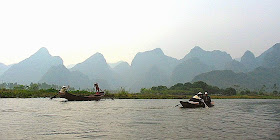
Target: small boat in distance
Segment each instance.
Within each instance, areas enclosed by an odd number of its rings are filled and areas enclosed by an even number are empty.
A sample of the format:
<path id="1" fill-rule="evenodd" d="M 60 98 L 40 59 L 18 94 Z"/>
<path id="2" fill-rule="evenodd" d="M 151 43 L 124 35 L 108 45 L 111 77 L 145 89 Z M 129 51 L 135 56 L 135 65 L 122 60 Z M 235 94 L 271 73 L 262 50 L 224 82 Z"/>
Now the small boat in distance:
<path id="1" fill-rule="evenodd" d="M 64 98 L 68 100 L 69 101 L 98 101 L 104 96 L 104 92 L 102 91 L 103 92 L 99 92 L 99 94 L 97 94 L 86 96 L 80 96 L 71 94 L 67 92 L 63 93 L 59 93 L 59 96 L 62 98 Z"/>
<path id="2" fill-rule="evenodd" d="M 58 94 L 60 98 L 64 98 L 68 100 L 69 101 L 99 101 L 104 95 L 105 94 L 104 91 L 100 91 L 98 86 L 97 83 L 96 84 L 97 86 L 96 86 L 98 89 L 96 93 L 96 94 L 91 95 L 87 96 L 83 96 L 75 95 L 70 93 L 69 94 L 67 90 L 69 87 L 68 85 L 68 88 L 65 86 L 62 87 Z M 51 98 L 51 99 L 55 97 L 55 96 Z"/>
<path id="3" fill-rule="evenodd" d="M 206 107 L 204 103 L 195 102 L 189 101 L 187 101 L 183 102 L 185 101 L 180 101 L 180 103 L 182 106 L 182 108 L 198 108 L 202 107 L 205 108 Z M 209 107 L 213 107 L 214 106 L 214 102 L 210 102 L 212 103 L 207 105 Z"/>
<path id="4" fill-rule="evenodd" d="M 200 92 L 198 93 L 192 97 L 189 101 L 180 101 L 180 103 L 182 106 L 182 108 L 195 108 L 204 107 L 202 108 L 208 107 L 212 107 L 214 106 L 214 102 L 212 102 L 210 96 L 209 97 L 207 92 L 204 93 L 206 94 L 203 94 Z"/>

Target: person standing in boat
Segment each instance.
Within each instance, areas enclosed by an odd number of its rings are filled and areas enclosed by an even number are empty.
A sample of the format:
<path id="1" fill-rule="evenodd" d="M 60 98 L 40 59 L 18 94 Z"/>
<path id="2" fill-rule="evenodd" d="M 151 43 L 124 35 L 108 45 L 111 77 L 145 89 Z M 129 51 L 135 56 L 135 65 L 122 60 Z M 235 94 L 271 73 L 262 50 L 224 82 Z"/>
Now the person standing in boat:
<path id="1" fill-rule="evenodd" d="M 96 84 L 95 82 L 94 86 L 97 94 L 99 94 L 100 89 L 97 82 Z"/>

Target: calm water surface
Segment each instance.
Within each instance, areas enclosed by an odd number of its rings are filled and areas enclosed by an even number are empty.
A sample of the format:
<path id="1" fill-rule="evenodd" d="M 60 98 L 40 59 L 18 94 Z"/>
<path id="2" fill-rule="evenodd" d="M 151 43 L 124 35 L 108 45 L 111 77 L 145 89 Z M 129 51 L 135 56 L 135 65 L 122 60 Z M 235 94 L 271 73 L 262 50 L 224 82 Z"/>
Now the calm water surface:
<path id="1" fill-rule="evenodd" d="M 214 100 L 215 104 L 213 108 L 207 108 L 188 109 L 176 107 L 180 100 L 164 100 L 160 99 L 156 100 L 123 100 L 119 99 L 113 100 L 89 101 L 79 102 L 63 102 L 63 99 L 57 99 L 51 100 L 47 98 L 19 99 L 14 98 L 12 99 L 0 99 L 0 140 L 13 139 L 214 139 L 271 139 L 280 140 L 280 100 L 262 100 L 252 99 L 248 100 L 240 99 L 232 99 Z"/>

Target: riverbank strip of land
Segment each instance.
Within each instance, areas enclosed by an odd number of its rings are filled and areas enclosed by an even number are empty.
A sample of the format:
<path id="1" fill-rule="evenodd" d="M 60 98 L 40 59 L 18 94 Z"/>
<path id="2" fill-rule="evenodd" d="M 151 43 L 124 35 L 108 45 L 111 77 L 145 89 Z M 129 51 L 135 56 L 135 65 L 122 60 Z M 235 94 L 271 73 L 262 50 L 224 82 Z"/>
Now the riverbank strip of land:
<path id="1" fill-rule="evenodd" d="M 194 95 L 183 95 L 163 94 L 154 94 L 144 93 L 146 94 L 138 93 L 132 93 L 123 92 L 119 93 L 111 93 L 105 94 L 104 98 L 125 99 L 189 99 Z M 0 98 L 49 98 L 54 96 L 57 95 L 57 91 L 37 90 L 39 91 L 19 90 L 6 90 L 0 89 Z M 220 95 L 210 94 L 211 99 L 280 99 L 280 95 L 276 95 L 267 93 L 268 94 L 258 95 L 229 95 L 231 96 L 225 95 Z M 69 93 L 71 93 L 77 95 L 85 96 L 93 94 L 95 94 L 91 92 L 83 91 L 76 92 L 78 91 L 73 91 Z"/>

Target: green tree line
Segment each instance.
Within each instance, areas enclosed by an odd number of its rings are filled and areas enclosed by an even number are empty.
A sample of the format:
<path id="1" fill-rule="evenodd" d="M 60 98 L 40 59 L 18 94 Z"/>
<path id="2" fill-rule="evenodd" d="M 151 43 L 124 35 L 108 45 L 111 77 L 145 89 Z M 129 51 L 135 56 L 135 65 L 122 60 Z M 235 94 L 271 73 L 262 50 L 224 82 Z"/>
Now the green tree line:
<path id="1" fill-rule="evenodd" d="M 224 96 L 247 95 L 265 95 L 280 96 L 280 92 L 276 91 L 276 90 L 271 93 L 264 92 L 266 90 L 256 91 L 251 91 L 247 89 L 242 90 L 238 91 L 234 88 L 230 87 L 225 89 L 221 89 L 215 86 L 209 85 L 201 81 L 192 83 L 188 82 L 183 84 L 184 83 L 178 83 L 168 88 L 167 86 L 155 86 L 151 88 L 142 88 L 140 93 L 130 93 L 122 88 L 114 92 L 110 91 L 105 91 L 106 97 L 110 98 L 131 99 L 171 99 L 188 98 L 199 92 L 207 92 L 211 95 Z M 0 86 L 0 98 L 27 98 L 46 97 L 50 97 L 56 95 L 61 87 L 57 85 L 51 85 L 44 83 L 32 83 L 29 85 L 22 85 L 15 83 L 2 83 Z M 83 95 L 83 96 L 87 95 L 94 94 L 93 89 L 80 90 L 76 90 L 70 87 L 69 92 L 76 95 Z"/>
<path id="2" fill-rule="evenodd" d="M 167 86 L 156 86 L 148 89 L 144 88 L 142 88 L 140 93 L 144 94 L 147 93 L 157 94 L 159 95 L 163 94 L 182 95 L 194 95 L 195 93 L 202 92 L 207 92 L 211 94 L 218 95 L 224 95 L 228 96 L 235 95 L 264 95 L 266 94 L 271 95 L 271 94 L 275 95 L 279 95 L 280 93 L 276 90 L 275 90 L 271 93 L 267 93 L 263 88 L 259 91 L 251 91 L 247 89 L 240 90 L 238 91 L 234 88 L 233 87 L 229 87 L 224 89 L 221 89 L 216 86 L 213 86 L 209 85 L 202 81 L 198 81 L 198 82 L 191 83 L 189 82 L 182 84 L 184 83 L 178 83 L 168 88 Z"/>

